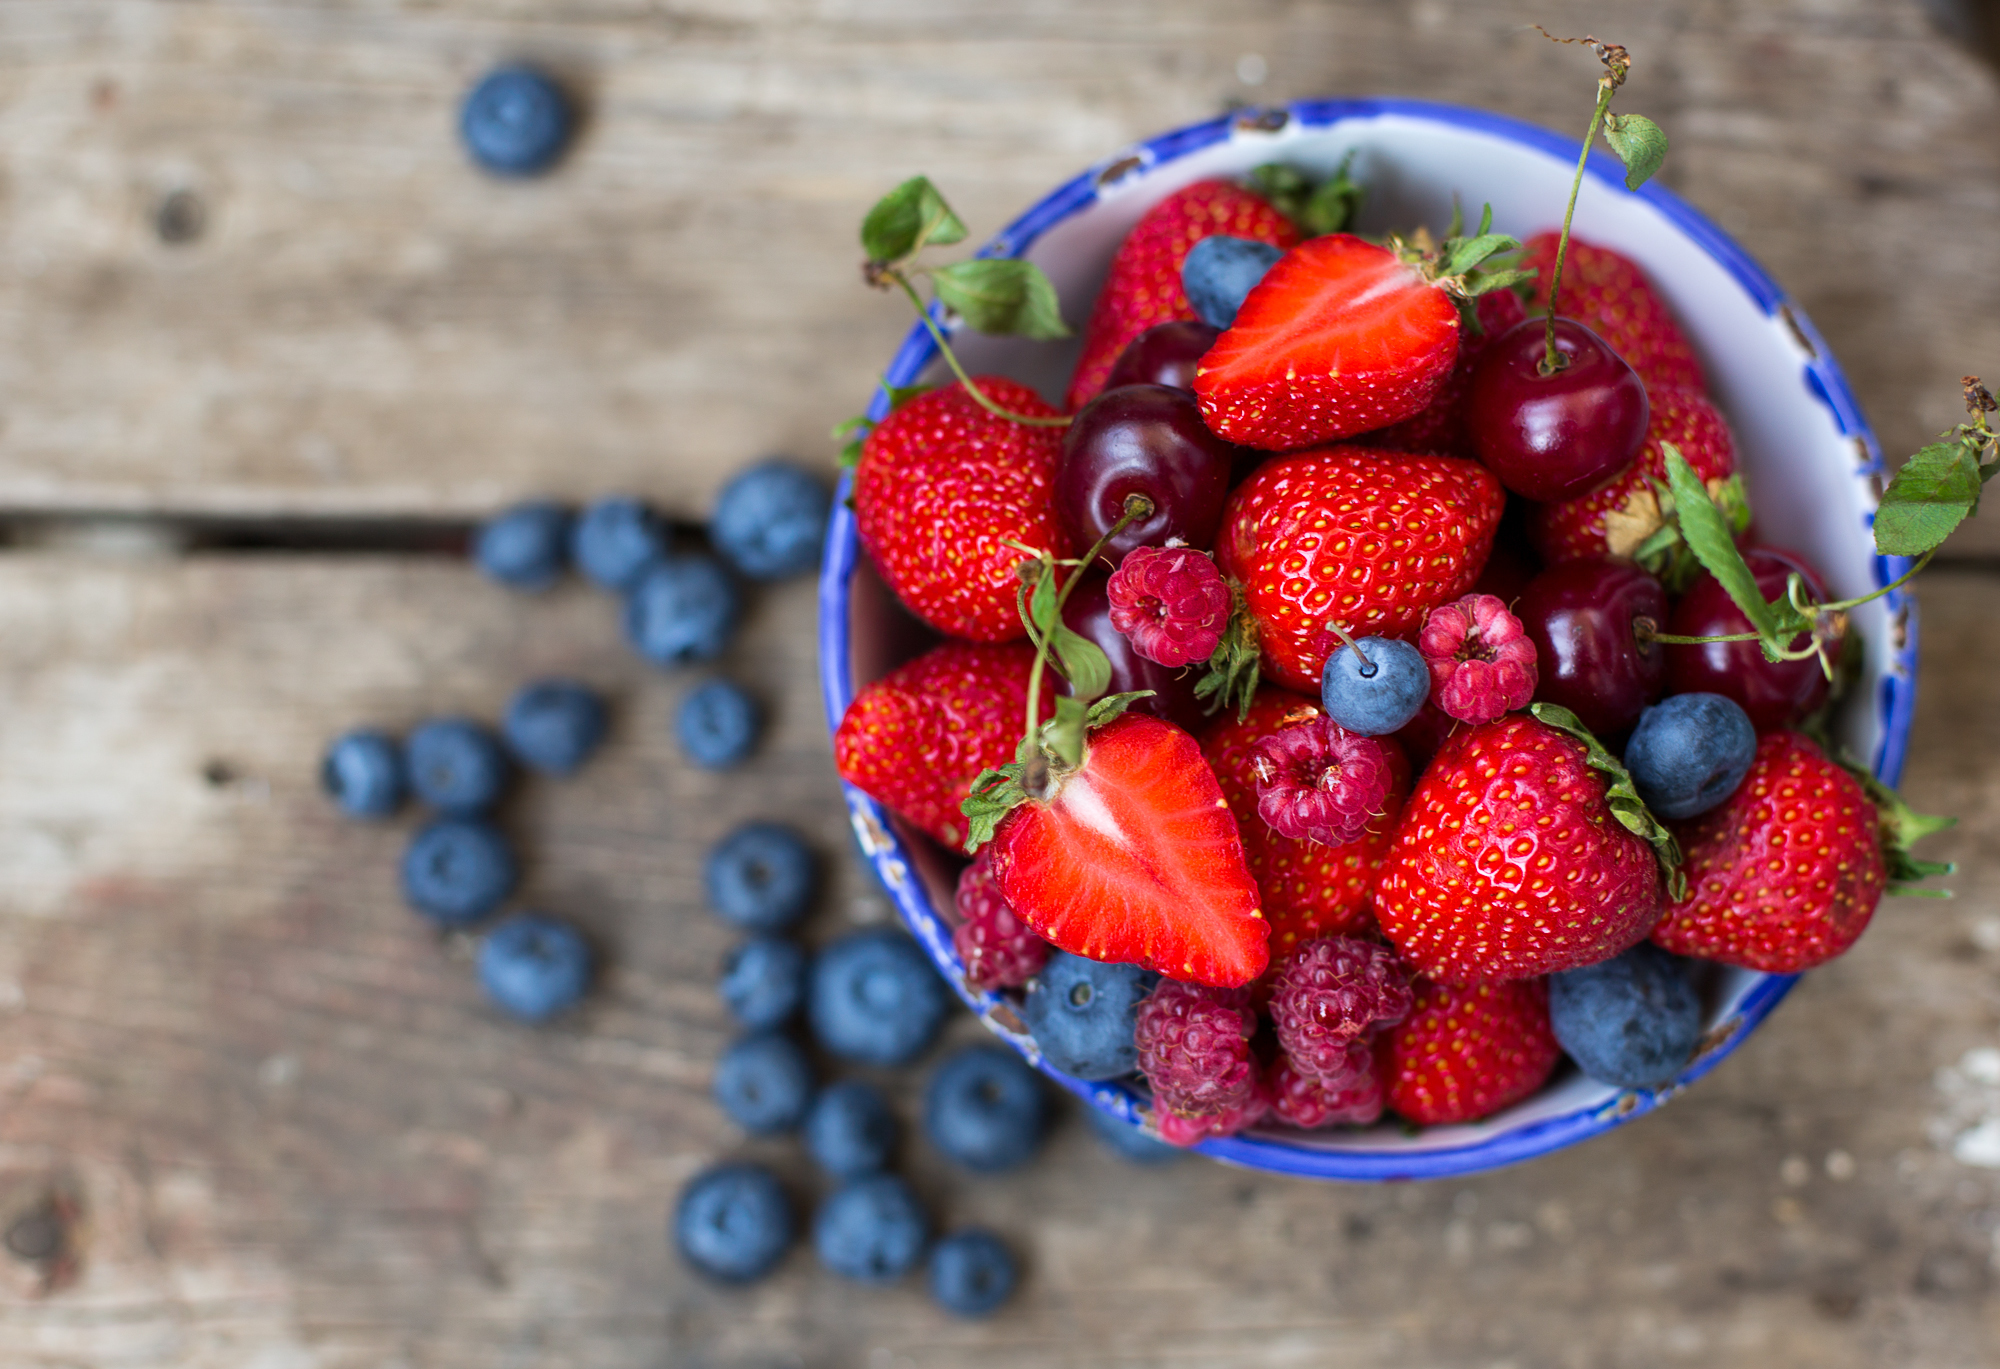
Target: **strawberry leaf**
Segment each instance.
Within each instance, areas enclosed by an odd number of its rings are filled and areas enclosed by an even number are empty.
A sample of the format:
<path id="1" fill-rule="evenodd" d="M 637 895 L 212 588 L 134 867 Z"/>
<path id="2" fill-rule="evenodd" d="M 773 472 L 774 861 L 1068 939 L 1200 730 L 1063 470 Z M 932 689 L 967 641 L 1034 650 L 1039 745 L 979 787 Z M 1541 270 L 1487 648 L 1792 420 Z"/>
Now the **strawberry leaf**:
<path id="1" fill-rule="evenodd" d="M 863 221 L 860 240 L 871 261 L 885 263 L 899 262 L 930 244 L 946 245 L 963 240 L 968 231 L 926 176 L 919 175 L 903 182 L 873 206 Z"/>
<path id="2" fill-rule="evenodd" d="M 1018 335 L 1040 340 L 1068 337 L 1071 332 L 1061 318 L 1060 302 L 1053 285 L 1037 265 L 1019 259 L 977 258 L 929 270 L 936 297 L 978 332 L 999 335 Z"/>
<path id="3" fill-rule="evenodd" d="M 1778 609 L 1764 599 L 1753 574 L 1736 546 L 1730 520 L 1717 507 L 1707 489 L 1673 443 L 1662 443 L 1669 485 L 1683 538 L 1700 562 L 1714 576 L 1760 636 L 1766 655 L 1775 660 L 1774 650 L 1785 646 L 1802 628 L 1786 631 Z M 1785 617 L 1795 620 L 1799 617 L 1786 606 Z"/>
<path id="4" fill-rule="evenodd" d="M 1212 713 L 1236 703 L 1239 721 L 1247 718 L 1259 681 L 1261 655 L 1255 620 L 1248 610 L 1240 584 L 1232 583 L 1232 614 L 1223 635 L 1207 663 L 1204 676 L 1193 687 L 1196 698 L 1210 700 L 1206 711 Z"/>
<path id="5" fill-rule="evenodd" d="M 1070 681 L 1073 695 L 1086 702 L 1095 700 L 1108 689 L 1111 681 L 1111 667 L 1105 653 L 1096 643 L 1058 622 L 1050 636 L 1054 655 L 1059 658 L 1062 674 Z"/>
<path id="6" fill-rule="evenodd" d="M 1585 746 L 1588 764 L 1606 777 L 1606 804 L 1620 824 L 1651 845 L 1661 870 L 1670 900 L 1678 902 L 1687 895 L 1687 882 L 1682 866 L 1682 855 L 1674 834 L 1651 813 L 1638 793 L 1629 772 L 1582 723 L 1572 711 L 1547 702 L 1531 703 L 1529 712 L 1540 721 L 1575 738 Z"/>
<path id="7" fill-rule="evenodd" d="M 1317 182 L 1299 168 L 1278 162 L 1257 167 L 1249 175 L 1251 187 L 1296 224 L 1306 236 L 1320 236 L 1344 231 L 1353 223 L 1365 193 L 1363 188 L 1348 175 L 1354 154 L 1351 150 L 1330 178 Z"/>
<path id="8" fill-rule="evenodd" d="M 1636 191 L 1658 171 L 1668 150 L 1667 137 L 1658 125 L 1644 116 L 1633 114 L 1606 114 L 1604 126 L 1604 137 L 1627 168 L 1626 183 L 1629 190 Z"/>
<path id="9" fill-rule="evenodd" d="M 1873 529 L 1877 550 L 1885 555 L 1920 556 L 1935 550 L 1958 525 L 1978 507 L 1983 481 L 1977 455 L 1962 441 L 1942 441 L 1925 446 L 1909 458 L 1883 493 Z"/>
<path id="10" fill-rule="evenodd" d="M 1092 729 L 1100 727 L 1119 717 L 1134 703 L 1141 699 L 1154 696 L 1155 690 L 1140 690 L 1111 695 L 1098 700 L 1090 706 L 1086 725 Z"/>
<path id="11" fill-rule="evenodd" d="M 1913 856 L 1909 848 L 1923 838 L 1956 826 L 1957 818 L 1920 814 L 1911 809 L 1898 793 L 1839 747 L 1829 745 L 1823 735 L 1815 738 L 1830 757 L 1858 781 L 1878 812 L 1878 838 L 1890 881 L 1886 892 L 1892 895 L 1949 899 L 1953 895 L 1950 889 L 1926 889 L 1911 887 L 1921 881 L 1955 873 L 1956 863 L 1920 860 Z"/>
<path id="12" fill-rule="evenodd" d="M 974 854 L 993 837 L 999 822 L 1013 809 L 1026 801 L 1026 794 L 1020 783 L 1022 763 L 1018 761 L 1005 767 L 984 770 L 975 780 L 970 793 L 960 804 L 961 813 L 968 819 L 968 833 L 964 846 L 966 854 Z"/>

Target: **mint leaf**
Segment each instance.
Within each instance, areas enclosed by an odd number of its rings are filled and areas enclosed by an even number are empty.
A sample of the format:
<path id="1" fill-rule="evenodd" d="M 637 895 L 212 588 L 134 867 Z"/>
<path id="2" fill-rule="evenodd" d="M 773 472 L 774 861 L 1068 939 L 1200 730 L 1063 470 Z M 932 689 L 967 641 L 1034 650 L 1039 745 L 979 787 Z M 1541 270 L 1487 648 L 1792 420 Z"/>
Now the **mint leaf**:
<path id="1" fill-rule="evenodd" d="M 1705 568 L 1714 576 L 1769 647 L 1785 645 L 1796 632 L 1780 636 L 1781 626 L 1776 611 L 1763 597 L 1756 580 L 1736 546 L 1729 521 L 1712 500 L 1707 489 L 1673 443 L 1662 443 L 1668 479 L 1682 536 Z"/>
<path id="2" fill-rule="evenodd" d="M 1068 337 L 1070 332 L 1061 317 L 1060 302 L 1052 284 L 1040 268 L 1027 261 L 979 257 L 929 271 L 937 298 L 979 332 L 998 335 L 1018 335 L 1040 340 Z"/>
<path id="3" fill-rule="evenodd" d="M 1883 494 L 1874 524 L 1875 543 L 1881 554 L 1918 557 L 1934 550 L 1978 506 L 1983 480 L 1976 456 L 1963 442 L 1936 442 L 1921 449 L 1908 459 Z"/>
<path id="4" fill-rule="evenodd" d="M 1604 137 L 1627 168 L 1626 183 L 1629 190 L 1636 191 L 1660 169 L 1668 149 L 1667 137 L 1658 125 L 1644 116 L 1633 114 L 1607 114 L 1604 126 Z"/>
<path id="5" fill-rule="evenodd" d="M 948 245 L 964 239 L 968 231 L 926 176 L 919 176 L 910 178 L 881 199 L 866 215 L 861 230 L 861 242 L 871 261 L 887 263 L 902 261 L 928 244 Z"/>
<path id="6" fill-rule="evenodd" d="M 1606 804 L 1620 824 L 1651 845 L 1666 885 L 1670 901 L 1679 901 L 1687 895 L 1687 882 L 1682 866 L 1682 855 L 1674 834 L 1651 813 L 1637 792 L 1629 772 L 1582 723 L 1572 711 L 1550 703 L 1536 701 L 1528 709 L 1536 719 L 1583 742 L 1587 753 L 1587 763 L 1606 777 Z"/>
<path id="7" fill-rule="evenodd" d="M 1110 686 L 1111 668 L 1105 653 L 1096 643 L 1058 622 L 1052 635 L 1052 646 L 1062 665 L 1062 672 L 1070 682 L 1073 694 L 1086 702 L 1096 700 Z"/>
<path id="8" fill-rule="evenodd" d="M 1022 763 L 1018 761 L 1005 767 L 984 770 L 975 780 L 970 793 L 960 806 L 961 813 L 968 819 L 968 833 L 964 847 L 966 854 L 972 854 L 993 838 L 997 824 L 1013 809 L 1026 801 L 1026 795 L 1020 783 Z"/>

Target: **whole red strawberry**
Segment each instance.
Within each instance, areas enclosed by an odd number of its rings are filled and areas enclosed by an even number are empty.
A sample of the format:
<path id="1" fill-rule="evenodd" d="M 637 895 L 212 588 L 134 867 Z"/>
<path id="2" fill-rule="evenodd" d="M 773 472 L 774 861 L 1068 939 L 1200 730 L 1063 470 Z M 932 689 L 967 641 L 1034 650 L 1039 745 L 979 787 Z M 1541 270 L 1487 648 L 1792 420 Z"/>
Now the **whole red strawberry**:
<path id="1" fill-rule="evenodd" d="M 1670 905 L 1653 934 L 1653 941 L 1672 952 L 1773 973 L 1795 973 L 1823 963 L 1847 951 L 1865 930 L 1887 884 L 1877 810 L 1859 782 L 1798 733 L 1779 731 L 1763 735 L 1744 781 L 1720 807 L 1677 826 L 1690 887 L 1687 899 Z"/>
<path id="2" fill-rule="evenodd" d="M 1618 954 L 1645 937 L 1661 914 L 1661 878 L 1652 848 L 1618 821 L 1606 803 L 1606 779 L 1588 764 L 1582 742 L 1532 717 L 1517 714 L 1459 731 L 1446 741 L 1410 797 L 1377 880 L 1373 907 L 1382 929 L 1416 970 L 1437 981 L 1460 984 L 1513 980 L 1593 964 Z"/>
<path id="3" fill-rule="evenodd" d="M 1016 567 L 1025 556 L 1012 542 L 1065 555 L 1066 541 L 1053 506 L 1053 480 L 1061 452 L 1062 429 L 1019 424 L 989 412 L 953 383 L 910 400 L 873 429 L 865 441 L 854 478 L 853 497 L 859 539 L 880 574 L 907 607 L 940 632 L 976 641 L 1001 642 L 1025 636 L 1016 603 Z M 982 393 L 1007 410 L 1034 418 L 1056 413 L 1027 387 L 1001 377 L 975 377 Z"/>
<path id="4" fill-rule="evenodd" d="M 1477 333 L 1467 331 L 1461 338 L 1457 362 L 1429 404 L 1417 415 L 1357 439 L 1367 445 L 1400 451 L 1471 457 L 1475 455 L 1465 413 L 1473 364 L 1489 341 L 1529 316 L 1521 297 L 1510 289 L 1498 289 L 1479 296 L 1476 307 L 1481 327 Z"/>
<path id="5" fill-rule="evenodd" d="M 1461 459 L 1337 446 L 1270 459 L 1233 491 L 1225 510 L 1216 558 L 1224 573 L 1242 582 L 1247 607 L 1257 623 L 1262 673 L 1289 688 L 1317 695 L 1326 659 L 1342 644 L 1335 624 L 1353 637 L 1410 635 L 1433 607 L 1465 594 L 1477 578 L 1493 543 L 1505 499 L 1499 483 L 1481 465 Z"/>
<path id="6" fill-rule="evenodd" d="M 1146 212 L 1125 239 L 1114 258 L 1085 330 L 1082 352 L 1067 394 L 1067 406 L 1073 413 L 1100 392 L 1120 354 L 1142 332 L 1160 323 L 1198 319 L 1182 288 L 1181 271 L 1185 257 L 1196 242 L 1216 234 L 1248 239 L 1288 248 L 1298 241 L 1298 232 L 1289 219 L 1261 197 L 1229 181 L 1205 179 L 1171 193 Z"/>
<path id="7" fill-rule="evenodd" d="M 1414 1006 L 1408 1018 L 1384 1036 L 1378 1055 L 1388 1107 L 1410 1121 L 1424 1126 L 1474 1121 L 1530 1096 L 1545 1082 L 1562 1053 L 1550 1025 L 1545 981 L 1536 979 L 1458 988 L 1419 979 L 1414 985 Z"/>
<path id="8" fill-rule="evenodd" d="M 1705 381 L 1693 348 L 1638 264 L 1614 251 L 1571 237 L 1564 260 L 1559 314 L 1578 320 L 1597 333 L 1638 373 L 1650 393 L 1658 387 L 1703 390 Z M 1521 268 L 1538 271 L 1538 292 L 1532 303 L 1537 312 L 1546 312 L 1546 290 L 1553 268 L 1560 233 L 1552 230 L 1528 238 L 1523 245 Z"/>
<path id="9" fill-rule="evenodd" d="M 949 847 L 959 850 L 968 830 L 959 806 L 982 771 L 1012 760 L 1021 730 L 1034 654 L 1026 645 L 976 646 L 953 643 L 939 646 L 861 689 L 850 704 L 834 737 L 834 755 L 840 776 Z M 1053 708 L 1053 690 L 1045 676 L 1042 709 Z"/>
<path id="10" fill-rule="evenodd" d="M 1280 957 L 1299 942 L 1322 936 L 1358 933 L 1373 925 L 1366 906 L 1376 870 L 1388 846 L 1409 787 L 1408 765 L 1400 767 L 1381 820 L 1356 841 L 1334 847 L 1279 835 L 1259 816 L 1254 764 L 1257 742 L 1291 723 L 1320 715 L 1316 701 L 1272 687 L 1260 690 L 1247 716 L 1239 719 L 1233 709 L 1202 732 L 1200 744 L 1238 825 L 1249 868 L 1262 894 L 1264 915 L 1271 927 L 1271 954 Z"/>

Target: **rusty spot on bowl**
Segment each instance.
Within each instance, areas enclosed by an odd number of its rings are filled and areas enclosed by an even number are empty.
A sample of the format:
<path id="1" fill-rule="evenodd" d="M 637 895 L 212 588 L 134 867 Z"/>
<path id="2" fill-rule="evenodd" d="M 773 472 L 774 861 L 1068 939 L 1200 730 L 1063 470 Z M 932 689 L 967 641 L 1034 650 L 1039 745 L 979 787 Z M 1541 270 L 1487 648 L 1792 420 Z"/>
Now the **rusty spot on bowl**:
<path id="1" fill-rule="evenodd" d="M 1724 1046 L 1742 1028 L 1742 1017 L 1736 1014 L 1708 1030 L 1698 1041 L 1690 1062 L 1698 1062 Z"/>
<path id="2" fill-rule="evenodd" d="M 1244 131 L 1278 132 L 1285 128 L 1291 119 L 1290 111 L 1283 108 L 1261 108 L 1252 106 L 1241 109 L 1235 116 L 1234 125 L 1236 129 Z"/>
<path id="3" fill-rule="evenodd" d="M 1101 187 L 1110 185 L 1144 166 L 1144 158 L 1138 155 L 1131 155 L 1114 162 L 1099 172 L 1096 178 L 1096 184 Z"/>

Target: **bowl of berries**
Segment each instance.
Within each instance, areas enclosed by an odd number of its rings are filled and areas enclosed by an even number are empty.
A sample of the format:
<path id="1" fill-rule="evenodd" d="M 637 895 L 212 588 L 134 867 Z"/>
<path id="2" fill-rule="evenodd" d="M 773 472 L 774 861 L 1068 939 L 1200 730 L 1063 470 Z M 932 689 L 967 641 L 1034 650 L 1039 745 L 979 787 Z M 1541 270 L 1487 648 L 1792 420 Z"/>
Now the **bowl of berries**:
<path id="1" fill-rule="evenodd" d="M 1395 99 L 1331 100 L 1242 112 L 1142 142 L 1055 190 L 965 261 L 932 262 L 968 231 L 927 179 L 899 186 L 863 225 L 870 282 L 905 294 L 922 311 L 855 433 L 820 581 L 823 694 L 858 841 L 917 941 L 988 1026 L 1096 1108 L 1162 1139 L 1241 1166 L 1325 1179 L 1388 1180 L 1478 1172 L 1571 1145 L 1658 1106 L 1734 1051 L 1805 971 L 1852 946 L 1886 890 L 1936 871 L 1904 848 L 1934 826 L 1894 798 L 1915 702 L 1916 622 L 1902 584 L 1929 546 L 1890 537 L 1879 453 L 1834 359 L 1775 281 L 1695 209 L 1647 179 L 1665 150 L 1654 124 L 1609 110 L 1628 65 L 1622 49 L 1598 47 L 1605 68 L 1585 147 L 1602 131 L 1618 156 L 1588 160 L 1573 139 L 1480 111 Z M 1960 445 L 1977 463 L 1991 438 L 1977 412 Z"/>

